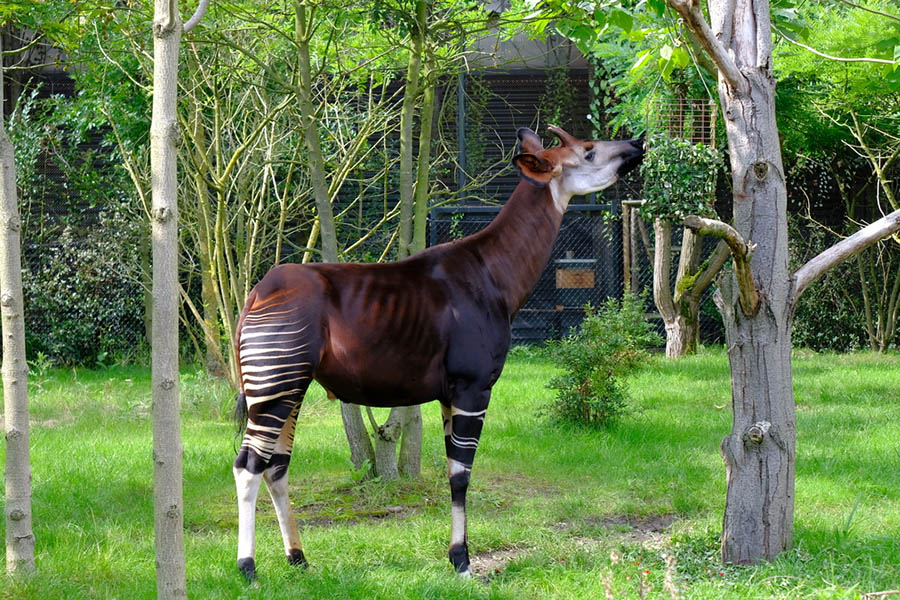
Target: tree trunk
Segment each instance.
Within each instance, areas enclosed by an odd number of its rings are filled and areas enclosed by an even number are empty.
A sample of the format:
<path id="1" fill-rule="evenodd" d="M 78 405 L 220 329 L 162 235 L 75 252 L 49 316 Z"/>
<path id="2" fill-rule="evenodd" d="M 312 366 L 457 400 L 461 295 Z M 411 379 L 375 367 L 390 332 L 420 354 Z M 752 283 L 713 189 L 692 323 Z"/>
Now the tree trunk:
<path id="1" fill-rule="evenodd" d="M 698 269 L 700 247 L 700 238 L 688 229 L 684 231 L 674 294 L 670 288 L 672 224 L 658 219 L 654 223 L 655 240 L 654 251 L 653 284 L 654 300 L 663 321 L 666 333 L 666 358 L 675 358 L 695 353 L 699 346 L 699 299 L 708 284 L 696 285 L 701 274 Z M 707 269 L 718 269 L 722 265 L 712 259 Z"/>
<path id="2" fill-rule="evenodd" d="M 399 166 L 400 218 L 398 244 L 400 258 L 404 258 L 410 254 L 410 250 L 414 194 L 413 181 L 413 126 L 416 102 L 419 92 L 419 77 L 422 63 L 421 59 L 427 11 L 427 4 L 425 0 L 416 0 L 416 28 L 411 32 L 412 46 L 409 52 L 408 66 L 400 119 L 400 157 Z"/>
<path id="3" fill-rule="evenodd" d="M 356 470 L 366 468 L 366 463 L 372 469 L 376 463 L 376 457 L 363 420 L 360 406 L 340 401 L 341 413 L 345 431 L 351 453 L 351 462 Z"/>
<path id="4" fill-rule="evenodd" d="M 28 573 L 35 569 L 34 538 L 32 526 L 31 483 L 27 382 L 28 369 L 26 357 L 20 246 L 20 234 L 21 222 L 18 211 L 14 149 L 5 129 L 3 110 L 4 101 L 3 86 L 2 37 L 0 37 L 0 221 L 3 225 L 0 229 L 0 315 L 2 319 L 2 370 L 6 451 L 5 482 L 6 567 L 9 573 Z"/>
<path id="5" fill-rule="evenodd" d="M 689 300 L 685 300 L 676 307 L 678 313 L 673 320 L 664 323 L 666 334 L 666 358 L 674 358 L 695 354 L 699 347 L 699 323 L 698 318 L 699 304 Z"/>
<path id="6" fill-rule="evenodd" d="M 750 53 L 748 46 L 757 42 L 755 25 L 747 32 L 747 23 L 756 23 L 760 15 L 769 16 L 766 2 L 754 18 L 751 4 L 725 19 L 733 37 L 731 41 L 742 74 L 749 85 L 739 93 L 720 78 L 719 88 L 728 139 L 734 190 L 734 228 L 756 247 L 750 266 L 761 304 L 755 314 L 745 314 L 735 280 L 728 276 L 720 285 L 720 309 L 723 315 L 732 377 L 733 425 L 721 446 L 727 474 L 727 492 L 722 539 L 722 558 L 725 563 L 745 564 L 772 558 L 791 547 L 794 503 L 795 417 L 791 373 L 791 311 L 788 259 L 785 178 L 775 117 L 775 81 L 770 72 L 771 53 Z M 720 12 L 726 3 L 717 0 L 716 5 Z"/>
<path id="7" fill-rule="evenodd" d="M 722 539 L 722 560 L 727 563 L 748 563 L 771 559 L 792 545 L 796 429 L 791 372 L 791 325 L 795 304 L 805 288 L 824 272 L 900 229 L 900 210 L 885 216 L 816 256 L 791 274 L 788 269 L 787 194 L 775 113 L 775 81 L 772 75 L 770 6 L 767 1 L 736 3 L 729 0 L 709 0 L 710 25 L 706 23 L 699 4 L 688 0 L 668 0 L 718 67 L 718 90 L 725 120 L 733 182 L 734 226 L 694 216 L 686 217 L 685 224 L 698 232 L 717 235 L 727 242 L 734 259 L 734 272 L 721 277 L 716 299 L 724 320 L 732 380 L 733 425 L 731 433 L 723 440 L 721 448 L 727 475 L 727 492 Z"/>
<path id="8" fill-rule="evenodd" d="M 295 0 L 295 33 L 298 52 L 298 68 L 300 76 L 300 84 L 297 90 L 298 102 L 300 107 L 304 141 L 307 149 L 311 183 L 313 188 L 319 226 L 319 233 L 322 243 L 322 256 L 324 262 L 338 262 L 336 232 L 326 176 L 318 129 L 318 120 L 312 98 L 313 90 L 311 78 L 310 47 L 311 37 L 314 30 L 314 8 L 307 14 L 306 3 L 302 0 Z"/>
<path id="9" fill-rule="evenodd" d="M 224 375 L 227 366 L 221 363 L 221 338 L 220 334 L 218 290 L 214 279 L 215 275 L 212 232 L 209 216 L 210 192 L 207 182 L 210 174 L 205 166 L 200 169 L 195 169 L 194 176 L 199 217 L 197 225 L 198 237 L 198 258 L 201 274 L 202 327 L 205 352 L 204 362 L 207 373 L 218 376 Z M 195 103 L 193 109 L 192 138 L 202 153 L 207 149 L 205 130 L 202 120 L 200 103 Z M 192 59 L 189 64 L 193 66 L 196 61 Z"/>
<path id="10" fill-rule="evenodd" d="M 413 158 L 413 130 L 416 100 L 422 88 L 420 80 L 427 14 L 427 1 L 416 0 L 416 28 L 412 34 L 412 47 L 409 53 L 407 74 L 401 111 L 399 184 L 400 198 L 400 220 L 398 242 L 399 257 L 403 258 L 424 248 L 427 215 L 431 134 L 435 93 L 433 82 L 428 81 L 426 76 L 420 126 L 418 166 L 414 187 Z M 416 478 L 420 474 L 422 434 L 420 406 L 392 408 L 386 422 L 379 427 L 372 419 L 375 442 L 375 472 L 384 480 L 398 479 L 400 473 Z M 399 455 L 398 465 L 398 443 L 402 440 Z"/>
<path id="11" fill-rule="evenodd" d="M 153 440 L 155 532 L 157 598 L 186 598 L 186 584 L 183 536 L 182 449 L 180 434 L 178 370 L 178 271 L 177 140 L 179 135 L 176 112 L 178 55 L 182 28 L 176 0 L 156 0 L 154 22 L 154 60 L 152 121 L 150 130 L 152 207 L 151 212 L 153 276 L 152 361 Z"/>
<path id="12" fill-rule="evenodd" d="M 390 410 L 388 418 L 383 425 L 378 427 L 371 409 L 367 408 L 374 432 L 375 448 L 375 474 L 385 481 L 392 481 L 399 478 L 399 471 L 397 455 L 397 444 L 400 439 L 404 423 L 407 419 L 409 407 L 395 407 Z"/>

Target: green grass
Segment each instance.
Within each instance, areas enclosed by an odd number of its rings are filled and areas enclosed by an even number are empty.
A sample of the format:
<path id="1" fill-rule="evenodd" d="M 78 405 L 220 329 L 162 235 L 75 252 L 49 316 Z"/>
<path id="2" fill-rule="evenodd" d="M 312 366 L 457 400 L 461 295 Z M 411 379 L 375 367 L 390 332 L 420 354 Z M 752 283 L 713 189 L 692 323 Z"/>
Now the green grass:
<path id="1" fill-rule="evenodd" d="M 449 502 L 438 405 L 424 405 L 425 443 L 421 481 L 353 483 L 337 405 L 312 388 L 301 414 L 290 476 L 293 502 L 311 567 L 307 572 L 286 565 L 270 500 L 260 495 L 257 562 L 261 579 L 254 587 L 245 586 L 235 568 L 237 517 L 231 465 L 234 455 L 233 396 L 223 385 L 191 369 L 182 378 L 186 552 L 189 595 L 194 598 L 359 598 L 412 599 L 479 598 L 504 599 L 605 598 L 607 585 L 617 598 L 639 598 L 642 578 L 649 598 L 671 598 L 664 588 L 665 554 L 677 558 L 673 574 L 682 598 L 860 598 L 866 593 L 900 588 L 900 356 L 796 354 L 794 383 L 798 412 L 797 479 L 794 548 L 769 565 L 723 568 L 718 561 L 718 537 L 725 496 L 724 470 L 717 446 L 730 427 L 729 381 L 726 354 L 717 350 L 674 362 L 659 360 L 632 381 L 630 391 L 638 411 L 609 430 L 592 431 L 548 424 L 535 414 L 552 398 L 544 383 L 556 372 L 547 360 L 521 352 L 509 361 L 492 397 L 469 493 L 470 551 L 481 559 L 481 577 L 466 582 L 454 576 L 446 558 L 449 529 Z M 0 599 L 155 598 L 149 369 L 116 367 L 103 370 L 48 370 L 31 378 L 33 497 L 38 573 L 22 581 L 0 577 Z"/>

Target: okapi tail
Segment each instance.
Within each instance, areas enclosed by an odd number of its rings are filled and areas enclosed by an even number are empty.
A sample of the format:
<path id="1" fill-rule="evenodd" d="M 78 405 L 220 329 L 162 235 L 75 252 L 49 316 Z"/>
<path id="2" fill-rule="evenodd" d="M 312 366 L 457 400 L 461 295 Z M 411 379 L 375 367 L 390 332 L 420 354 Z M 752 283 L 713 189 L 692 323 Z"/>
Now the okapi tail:
<path id="1" fill-rule="evenodd" d="M 244 432 L 248 421 L 248 409 L 245 395 L 243 391 L 238 392 L 233 416 L 236 427 L 235 440 L 234 445 L 236 455 L 238 451 L 238 445 L 243 437 Z"/>

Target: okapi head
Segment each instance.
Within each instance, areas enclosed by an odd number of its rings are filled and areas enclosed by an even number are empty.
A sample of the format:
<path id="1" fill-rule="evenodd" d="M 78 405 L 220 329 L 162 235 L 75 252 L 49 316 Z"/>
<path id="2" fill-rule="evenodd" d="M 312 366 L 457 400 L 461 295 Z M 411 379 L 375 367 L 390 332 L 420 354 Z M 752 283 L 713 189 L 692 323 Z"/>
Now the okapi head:
<path id="1" fill-rule="evenodd" d="M 557 208 L 563 212 L 572 196 L 592 193 L 608 187 L 639 164 L 644 154 L 643 139 L 619 141 L 581 141 L 558 127 L 551 126 L 547 129 L 559 138 L 560 145 L 544 150 L 540 137 L 529 128 L 518 129 L 521 153 L 512 159 L 522 177 L 539 187 L 550 186 Z"/>

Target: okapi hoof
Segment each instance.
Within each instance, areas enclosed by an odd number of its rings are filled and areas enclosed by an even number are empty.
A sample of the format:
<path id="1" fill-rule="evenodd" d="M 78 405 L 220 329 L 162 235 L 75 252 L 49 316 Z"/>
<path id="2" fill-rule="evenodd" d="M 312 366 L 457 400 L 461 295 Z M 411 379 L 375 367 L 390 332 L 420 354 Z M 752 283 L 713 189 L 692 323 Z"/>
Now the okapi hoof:
<path id="1" fill-rule="evenodd" d="M 449 552 L 449 558 L 451 563 L 458 574 L 463 577 L 467 577 L 471 576 L 469 558 L 467 546 L 466 544 L 457 544 L 450 547 Z"/>
<path id="2" fill-rule="evenodd" d="M 257 580 L 257 575 L 255 566 L 255 562 L 253 558 L 242 558 L 237 561 L 238 569 L 248 583 L 252 583 Z"/>
<path id="3" fill-rule="evenodd" d="M 298 566 L 304 568 L 308 568 L 308 563 L 302 550 L 300 549 L 291 549 L 287 555 L 287 560 L 290 565 Z"/>

